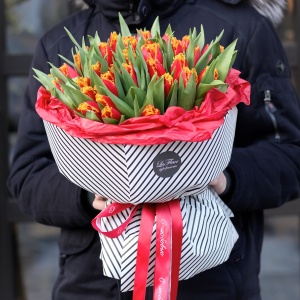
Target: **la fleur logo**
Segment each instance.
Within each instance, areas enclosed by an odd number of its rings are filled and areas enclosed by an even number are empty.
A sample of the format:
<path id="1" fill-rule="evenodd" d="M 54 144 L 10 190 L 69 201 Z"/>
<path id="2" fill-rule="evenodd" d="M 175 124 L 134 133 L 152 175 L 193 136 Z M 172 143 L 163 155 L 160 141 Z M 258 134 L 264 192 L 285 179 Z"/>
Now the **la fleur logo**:
<path id="1" fill-rule="evenodd" d="M 180 156 L 176 153 L 172 151 L 168 151 L 158 154 L 153 161 L 153 169 L 156 175 L 160 177 L 164 177 L 165 178 L 173 176 L 180 168 L 181 164 L 181 160 Z"/>

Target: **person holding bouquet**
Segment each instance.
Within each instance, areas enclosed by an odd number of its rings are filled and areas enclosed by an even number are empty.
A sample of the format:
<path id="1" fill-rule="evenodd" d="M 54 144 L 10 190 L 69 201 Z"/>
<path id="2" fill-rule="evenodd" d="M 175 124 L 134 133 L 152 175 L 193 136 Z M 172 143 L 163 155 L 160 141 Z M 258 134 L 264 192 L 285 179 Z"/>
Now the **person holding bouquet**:
<path id="1" fill-rule="evenodd" d="M 273 24 L 263 14 L 267 11 L 277 23 L 283 4 L 280 0 L 262 5 L 260 1 L 218 0 L 186 0 L 117 1 L 94 0 L 86 2 L 90 7 L 70 17 L 45 34 L 37 45 L 32 67 L 45 72 L 50 71 L 47 62 L 62 66 L 61 56 L 71 59 L 70 50 L 72 43 L 63 27 L 68 29 L 77 41 L 88 35 L 94 36 L 97 30 L 101 40 L 107 40 L 111 32 L 120 30 L 118 15 L 120 11 L 132 33 L 141 28 L 149 28 L 157 16 L 164 31 L 170 23 L 177 36 L 184 36 L 191 27 L 205 27 L 205 40 L 212 40 L 224 29 L 221 41 L 225 48 L 236 38 L 238 53 L 233 67 L 241 72 L 241 77 L 251 83 L 251 102 L 250 106 L 238 105 L 238 115 L 234 145 L 229 166 L 210 184 L 234 214 L 232 221 L 239 236 L 228 260 L 224 263 L 179 283 L 177 299 L 232 300 L 261 300 L 259 282 L 260 256 L 263 237 L 263 210 L 279 206 L 300 196 L 300 111 L 299 102 L 291 82 L 289 65 Z M 103 198 L 89 193 L 70 182 L 60 174 L 53 158 L 43 123 L 35 109 L 36 96 L 40 85 L 31 72 L 21 115 L 17 142 L 12 166 L 8 180 L 8 187 L 25 214 L 41 223 L 61 228 L 60 246 L 60 272 L 53 290 L 52 300 L 76 299 L 132 299 L 131 292 L 120 293 L 120 282 L 102 275 L 102 265 L 99 259 L 100 245 L 97 232 L 91 227 L 91 221 L 103 207 Z M 151 300 L 151 288 L 146 296 Z"/>

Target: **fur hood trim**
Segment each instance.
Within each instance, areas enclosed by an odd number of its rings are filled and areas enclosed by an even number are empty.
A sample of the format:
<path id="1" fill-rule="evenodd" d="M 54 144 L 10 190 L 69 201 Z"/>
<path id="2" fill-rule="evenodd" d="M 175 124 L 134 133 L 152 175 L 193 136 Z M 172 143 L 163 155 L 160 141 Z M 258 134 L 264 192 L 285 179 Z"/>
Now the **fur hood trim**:
<path id="1" fill-rule="evenodd" d="M 269 19 L 274 25 L 274 26 L 278 26 L 281 22 L 284 16 L 284 11 L 286 10 L 287 6 L 287 0 L 250 0 L 250 4 L 262 15 Z"/>

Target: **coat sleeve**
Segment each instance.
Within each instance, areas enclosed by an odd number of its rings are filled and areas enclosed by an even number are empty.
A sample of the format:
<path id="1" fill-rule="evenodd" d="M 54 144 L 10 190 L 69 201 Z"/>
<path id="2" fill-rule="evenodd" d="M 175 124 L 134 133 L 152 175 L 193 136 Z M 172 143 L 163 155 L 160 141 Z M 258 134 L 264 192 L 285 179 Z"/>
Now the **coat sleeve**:
<path id="1" fill-rule="evenodd" d="M 84 192 L 60 174 L 52 156 L 50 148 L 42 120 L 37 114 L 35 110 L 35 106 L 37 91 L 40 85 L 37 80 L 33 78 L 33 73 L 31 69 L 29 76 L 29 82 L 26 92 L 19 122 L 18 138 L 14 150 L 13 160 L 8 180 L 8 187 L 12 195 L 18 202 L 23 212 L 30 217 L 38 222 L 48 225 L 56 226 L 64 228 L 81 228 L 90 226 L 91 214 L 84 207 L 83 198 Z M 47 61 L 53 61 L 46 54 L 42 41 L 37 46 L 35 57 L 33 60 L 32 67 L 47 73 L 48 69 Z"/>
<path id="2" fill-rule="evenodd" d="M 288 63 L 286 56 L 280 41 L 272 25 L 267 20 L 263 19 L 255 27 L 249 40 L 241 38 L 241 42 L 247 50 L 244 54 L 242 72 L 243 77 L 251 83 L 251 103 L 248 107 L 243 106 L 239 107 L 235 144 L 228 169 L 233 179 L 234 185 L 232 189 L 231 196 L 226 202 L 233 211 L 258 210 L 277 207 L 288 201 L 298 198 L 300 194 L 300 113 L 299 102 L 291 81 Z"/>

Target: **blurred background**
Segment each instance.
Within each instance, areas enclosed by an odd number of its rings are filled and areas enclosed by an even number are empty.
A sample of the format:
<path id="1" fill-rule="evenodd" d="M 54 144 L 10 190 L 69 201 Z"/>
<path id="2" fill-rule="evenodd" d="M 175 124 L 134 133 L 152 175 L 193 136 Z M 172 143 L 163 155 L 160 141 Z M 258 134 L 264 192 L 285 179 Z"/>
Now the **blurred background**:
<path id="1" fill-rule="evenodd" d="M 59 234 L 58 229 L 37 224 L 28 219 L 21 214 L 17 206 L 8 193 L 5 182 L 8 173 L 11 156 L 14 145 L 21 105 L 22 96 L 27 82 L 27 76 L 32 56 L 37 40 L 50 28 L 64 18 L 78 10 L 73 1 L 62 0 L 0 0 L 0 125 L 0 135 L 1 139 L 0 148 L 0 300 L 46 300 L 51 298 L 51 289 L 58 271 L 58 258 L 57 239 Z M 280 208 L 266 211 L 265 238 L 262 259 L 261 279 L 263 300 L 300 300 L 300 199 L 287 204 Z M 277 29 L 288 56 L 292 71 L 294 85 L 300 95 L 300 0 L 288 0 L 288 4 L 283 22 Z"/>

